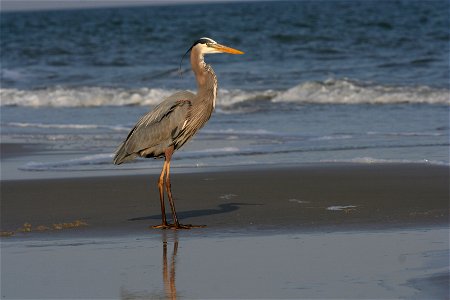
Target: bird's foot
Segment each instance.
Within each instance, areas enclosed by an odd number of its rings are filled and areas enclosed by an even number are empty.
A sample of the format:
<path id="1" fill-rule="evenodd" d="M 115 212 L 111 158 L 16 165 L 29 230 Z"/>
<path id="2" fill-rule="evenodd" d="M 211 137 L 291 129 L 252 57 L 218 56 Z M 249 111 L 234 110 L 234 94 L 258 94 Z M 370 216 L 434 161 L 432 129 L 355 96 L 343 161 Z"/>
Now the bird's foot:
<path id="1" fill-rule="evenodd" d="M 173 224 L 172 230 L 173 229 L 177 230 L 180 229 L 187 229 L 200 228 L 204 228 L 207 226 L 205 225 L 199 225 L 185 224 L 187 225 L 179 224 Z"/>
<path id="2" fill-rule="evenodd" d="M 207 226 L 205 225 L 199 225 L 185 224 L 187 225 L 179 224 L 161 224 L 159 225 L 151 226 L 151 228 L 156 229 L 171 229 L 175 230 L 186 229 L 200 228 L 204 228 Z"/>
<path id="3" fill-rule="evenodd" d="M 157 229 L 171 229 L 173 226 L 173 224 L 169 224 L 165 223 L 164 225 L 164 223 L 159 225 L 150 226 L 150 228 Z"/>

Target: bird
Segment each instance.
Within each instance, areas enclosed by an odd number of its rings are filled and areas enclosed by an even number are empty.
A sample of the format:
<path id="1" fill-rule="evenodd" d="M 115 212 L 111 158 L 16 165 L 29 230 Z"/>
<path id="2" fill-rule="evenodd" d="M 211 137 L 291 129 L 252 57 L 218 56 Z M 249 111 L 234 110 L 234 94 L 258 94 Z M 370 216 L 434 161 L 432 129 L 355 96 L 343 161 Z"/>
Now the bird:
<path id="1" fill-rule="evenodd" d="M 182 59 L 190 52 L 190 58 L 191 66 L 197 82 L 197 94 L 187 91 L 180 91 L 166 98 L 152 110 L 140 118 L 126 138 L 119 146 L 113 159 L 113 163 L 117 165 L 131 161 L 137 157 L 152 158 L 164 158 L 164 163 L 158 181 L 158 186 L 161 210 L 161 224 L 151 227 L 158 229 L 188 229 L 206 226 L 202 225 L 196 226 L 191 224 L 183 225 L 178 220 L 171 189 L 170 176 L 170 166 L 172 155 L 196 134 L 206 123 L 210 118 L 216 104 L 218 80 L 211 66 L 205 63 L 204 58 L 206 54 L 224 53 L 233 54 L 244 54 L 244 52 L 218 43 L 211 38 L 203 37 L 193 43 L 191 47 L 187 50 Z M 164 186 L 172 214 L 172 224 L 168 223 L 165 211 Z"/>

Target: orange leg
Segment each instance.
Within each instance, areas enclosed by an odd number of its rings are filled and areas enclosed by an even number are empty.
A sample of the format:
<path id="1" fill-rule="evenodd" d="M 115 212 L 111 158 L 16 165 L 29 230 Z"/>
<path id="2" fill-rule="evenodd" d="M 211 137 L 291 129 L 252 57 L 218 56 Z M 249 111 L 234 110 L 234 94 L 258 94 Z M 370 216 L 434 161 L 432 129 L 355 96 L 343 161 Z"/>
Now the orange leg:
<path id="1" fill-rule="evenodd" d="M 160 195 L 161 206 L 162 214 L 162 225 L 153 226 L 153 228 L 158 228 L 165 229 L 169 228 L 174 229 L 182 229 L 201 228 L 206 226 L 202 225 L 197 226 L 189 224 L 187 225 L 182 225 L 179 223 L 171 190 L 170 175 L 170 163 L 172 155 L 174 151 L 174 147 L 172 146 L 165 151 L 165 160 L 162 172 L 159 179 L 158 184 Z M 169 203 L 171 208 L 173 219 L 173 224 L 168 224 L 166 220 L 164 204 L 163 186 L 164 184 L 164 174 L 165 176 L 165 185 Z"/>
<path id="2" fill-rule="evenodd" d="M 166 172 L 167 161 L 165 161 L 158 181 L 158 186 L 160 198 L 160 202 L 162 219 L 162 223 L 159 225 L 152 226 L 152 228 L 162 229 L 166 229 L 172 227 L 167 223 L 165 211 L 164 194 L 163 185 L 164 187 L 164 176 Z"/>
<path id="3" fill-rule="evenodd" d="M 176 213 L 175 205 L 173 199 L 171 190 L 170 175 L 170 161 L 174 150 L 172 145 L 172 147 L 168 148 L 165 153 L 166 161 L 166 177 L 165 181 L 166 191 L 168 196 L 168 200 L 171 208 L 173 218 L 173 222 L 175 227 L 179 227 L 179 222 Z"/>

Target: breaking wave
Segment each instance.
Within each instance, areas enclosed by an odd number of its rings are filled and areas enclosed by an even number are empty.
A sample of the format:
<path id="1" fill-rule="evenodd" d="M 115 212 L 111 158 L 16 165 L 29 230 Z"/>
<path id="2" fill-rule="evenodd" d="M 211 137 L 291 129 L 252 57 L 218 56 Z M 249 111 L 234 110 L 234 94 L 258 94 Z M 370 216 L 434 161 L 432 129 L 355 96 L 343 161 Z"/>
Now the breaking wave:
<path id="1" fill-rule="evenodd" d="M 450 93 L 448 89 L 425 86 L 392 86 L 372 84 L 344 79 L 338 80 L 331 79 L 324 81 L 312 81 L 301 83 L 291 88 L 284 90 L 269 90 L 252 91 L 220 89 L 217 101 L 218 108 L 227 108 L 246 103 L 260 101 L 267 103 L 325 104 L 395 104 L 408 103 L 439 104 L 450 105 Z M 152 106 L 157 104 L 162 100 L 176 91 L 171 89 L 146 88 L 134 89 L 98 87 L 84 87 L 76 88 L 55 87 L 46 89 L 28 90 L 22 90 L 11 88 L 0 88 L 1 106 L 58 107 L 84 107 L 107 106 L 128 106 L 133 105 Z"/>
<path id="2" fill-rule="evenodd" d="M 441 166 L 449 166 L 449 162 L 434 160 L 423 159 L 419 160 L 399 159 L 384 159 L 369 157 L 356 157 L 351 159 L 325 159 L 320 161 L 323 163 L 344 163 L 367 164 L 425 164 Z"/>
<path id="3" fill-rule="evenodd" d="M 53 162 L 28 162 L 18 168 L 23 171 L 73 171 L 88 170 L 93 168 L 98 169 L 112 169 L 112 159 L 115 154 L 108 153 L 89 155 L 72 159 Z M 398 159 L 382 159 L 370 157 L 356 157 L 349 159 L 325 159 L 318 161 L 319 163 L 370 164 L 420 164 L 442 166 L 449 166 L 449 163 L 444 161 L 422 159 L 420 160 Z M 209 149 L 194 151 L 188 151 L 180 153 L 177 159 L 193 159 L 208 156 L 226 156 L 245 155 L 249 153 L 249 150 L 241 149 L 233 147 L 224 147 L 226 148 Z M 137 159 L 132 166 L 128 165 L 127 169 L 150 169 L 152 164 L 148 164 L 149 160 Z M 184 166 L 187 167 L 196 167 L 200 166 L 196 160 L 187 163 L 183 165 L 177 164 L 178 167 Z M 152 167 L 157 169 L 161 167 L 159 164 Z M 246 162 L 246 164 L 251 164 L 251 162 Z"/>
<path id="4" fill-rule="evenodd" d="M 78 158 L 71 159 L 63 161 L 53 162 L 28 162 L 23 166 L 18 169 L 26 171 L 37 171 L 60 170 L 69 170 L 74 167 L 98 165 L 110 165 L 112 161 L 114 154 L 96 154 L 94 155 L 90 155 Z"/>
<path id="5" fill-rule="evenodd" d="M 1 106 L 19 106 L 42 107 L 46 106 L 55 107 L 84 107 L 107 106 L 149 105 L 154 105 L 174 92 L 173 90 L 155 89 L 144 88 L 135 90 L 119 88 L 91 87 L 73 88 L 54 87 L 50 88 L 34 90 L 22 90 L 6 88 L 0 89 Z"/>
<path id="6" fill-rule="evenodd" d="M 88 170 L 94 168 L 99 169 L 109 169 L 113 166 L 112 162 L 114 155 L 113 153 L 102 153 L 98 154 L 88 155 L 76 158 L 53 162 L 29 162 L 18 168 L 23 171 L 71 171 Z M 225 147 L 221 148 L 212 148 L 193 151 L 187 151 L 181 152 L 176 159 L 190 159 L 208 156 L 223 156 L 232 155 L 238 153 L 241 149 L 234 147 Z M 138 159 L 134 161 L 133 167 L 127 167 L 135 169 L 144 168 L 148 168 L 148 163 L 143 166 L 138 166 L 140 162 L 150 161 L 152 160 Z M 195 163 L 189 166 L 194 167 Z M 160 166 L 156 166 L 158 169 Z"/>
<path id="7" fill-rule="evenodd" d="M 380 85 L 357 82 L 349 80 L 328 80 L 323 82 L 307 82 L 296 86 L 278 94 L 271 100 L 275 102 L 290 102 L 346 104 L 360 104 L 364 103 L 373 104 L 389 104 L 412 103 L 441 104 L 450 104 L 450 93 L 448 89 L 440 89 L 427 86 L 392 86 Z"/>
<path id="8" fill-rule="evenodd" d="M 109 125 L 87 124 L 50 124 L 40 123 L 18 122 L 11 122 L 3 124 L 9 127 L 32 128 L 55 129 L 76 129 L 80 130 L 85 129 L 89 130 L 90 129 L 104 129 L 116 131 L 129 131 L 131 126 L 119 125 Z"/>

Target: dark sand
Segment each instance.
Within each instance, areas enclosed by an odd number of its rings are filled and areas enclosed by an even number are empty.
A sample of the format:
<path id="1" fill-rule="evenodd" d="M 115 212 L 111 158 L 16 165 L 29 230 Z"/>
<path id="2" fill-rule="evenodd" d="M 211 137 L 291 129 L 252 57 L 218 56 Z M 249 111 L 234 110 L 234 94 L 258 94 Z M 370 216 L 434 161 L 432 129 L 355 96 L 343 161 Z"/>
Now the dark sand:
<path id="1" fill-rule="evenodd" d="M 206 225 L 210 228 L 285 229 L 307 229 L 326 228 L 330 229 L 361 228 L 378 228 L 448 224 L 449 210 L 449 167 L 416 164 L 406 165 L 350 165 L 336 164 L 332 165 L 306 165 L 297 167 L 241 169 L 199 173 L 178 173 L 174 168 L 172 172 L 172 186 L 179 218 L 182 223 Z M 157 186 L 158 175 L 143 176 L 121 176 L 43 180 L 1 181 L 1 231 L 15 231 L 25 223 L 31 224 L 32 232 L 39 226 L 51 227 L 55 224 L 79 221 L 88 223 L 84 230 L 109 228 L 123 231 L 143 230 L 160 222 L 160 210 Z M 333 206 L 343 206 L 342 210 L 334 210 Z M 168 218 L 170 213 L 167 205 Z"/>
<path id="2" fill-rule="evenodd" d="M 206 224 L 207 228 L 182 231 L 148 229 L 161 221 L 156 175 L 1 181 L 1 228 L 3 236 L 1 244 L 1 298 L 84 299 L 124 299 L 229 298 L 359 299 L 363 298 L 386 299 L 445 299 L 449 297 L 448 255 L 449 167 L 417 164 L 385 165 L 364 165 L 332 164 L 328 165 L 306 165 L 280 168 L 258 167 L 188 173 L 173 168 L 172 184 L 180 219 L 183 223 Z"/>

